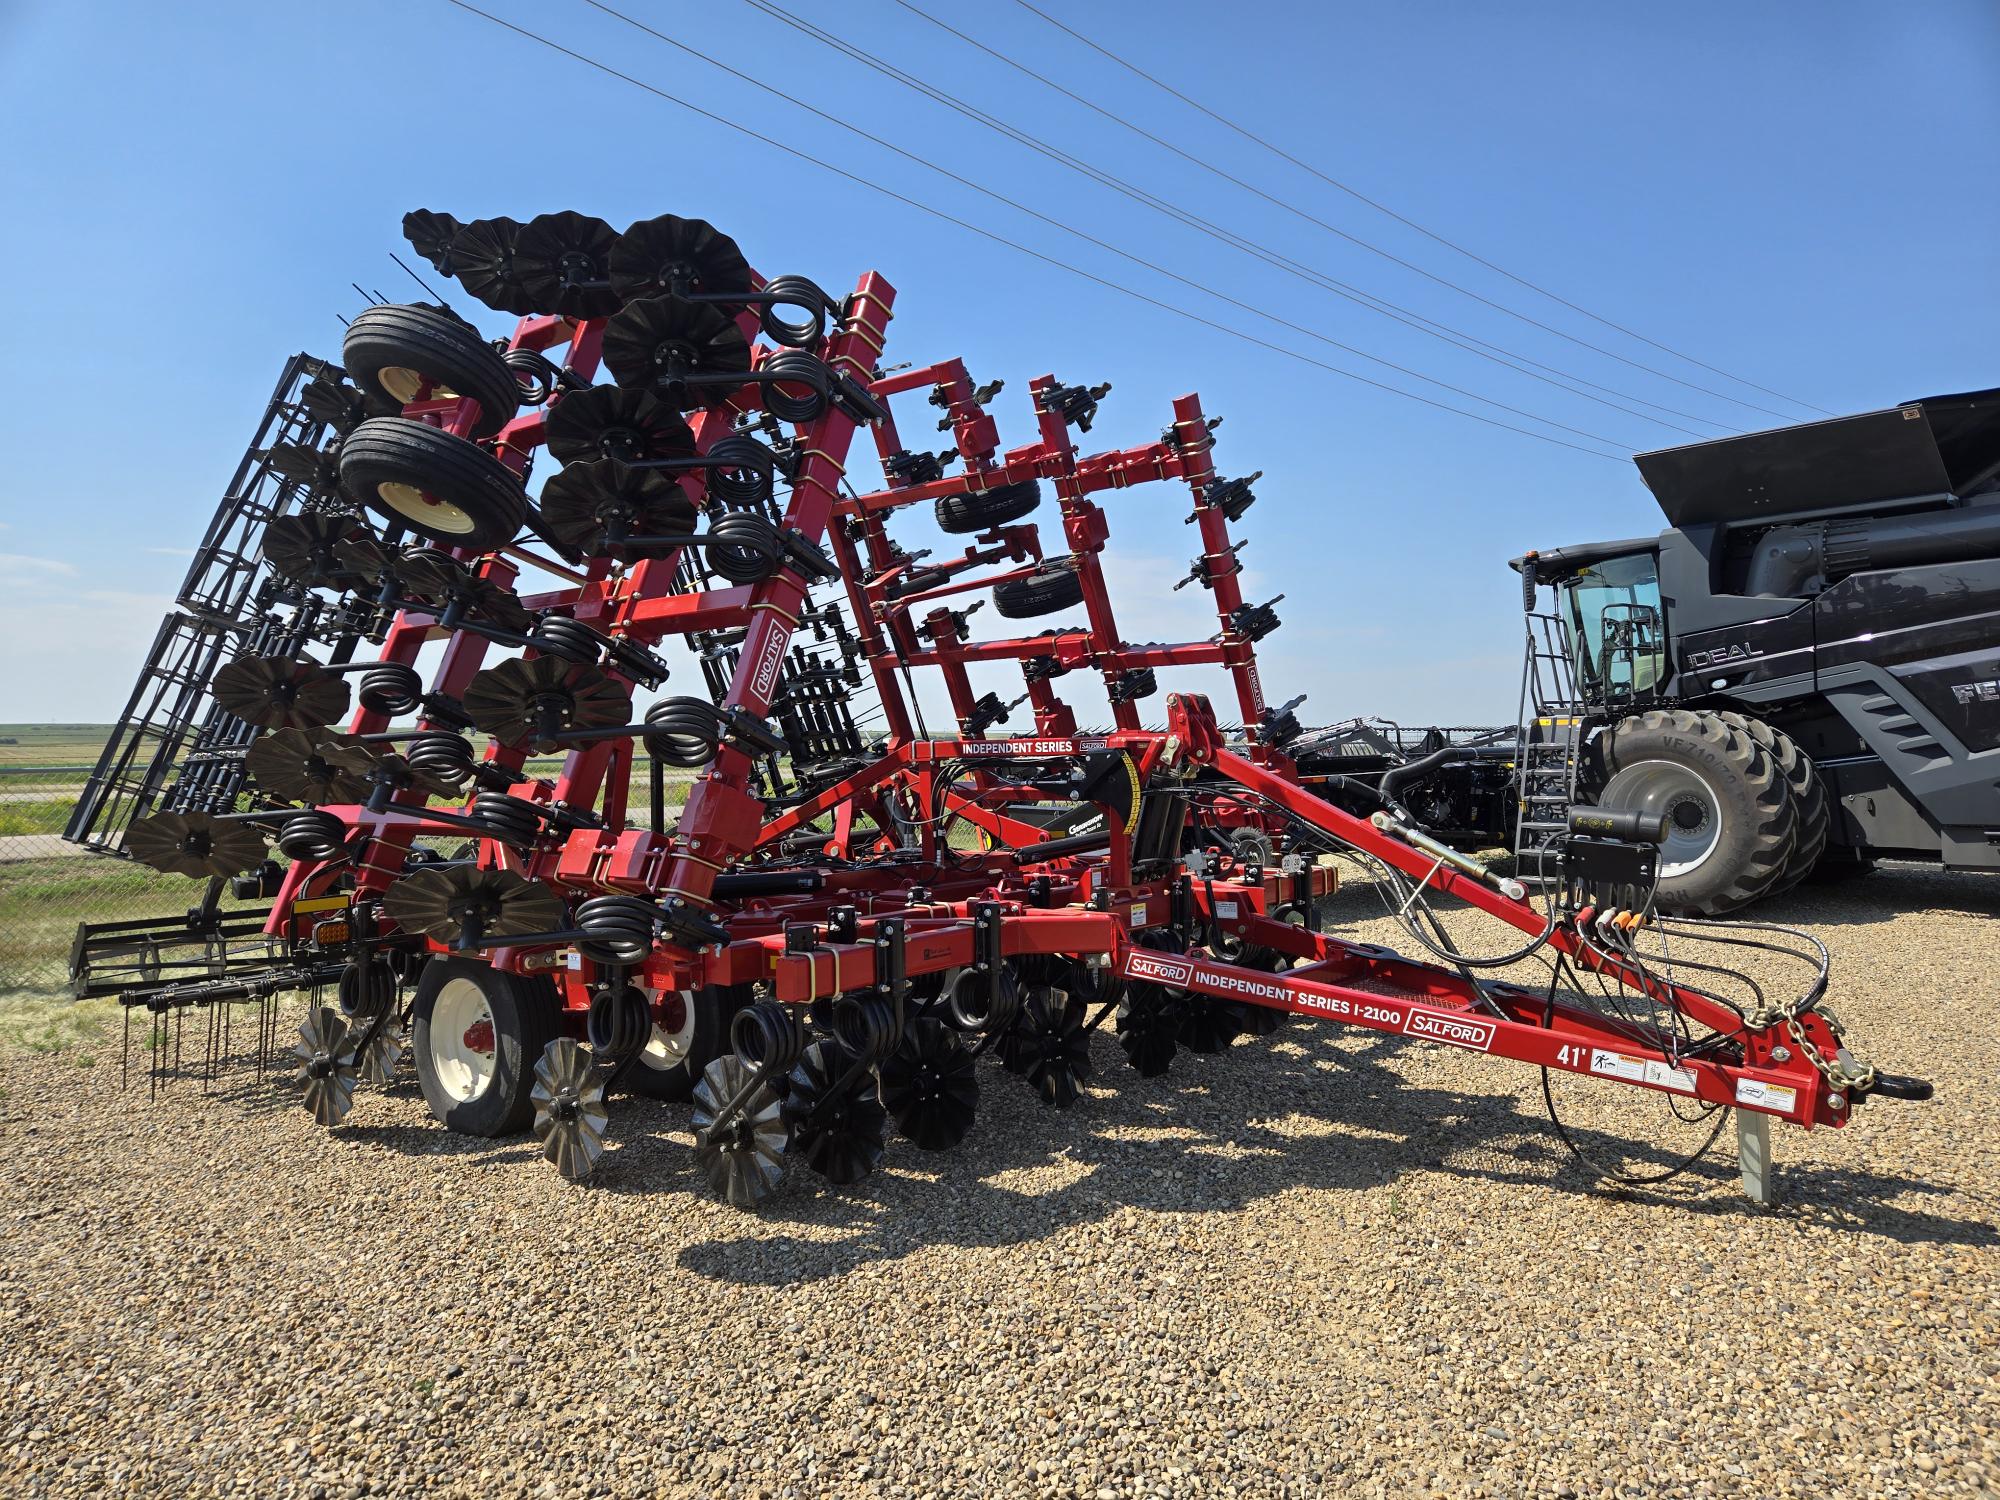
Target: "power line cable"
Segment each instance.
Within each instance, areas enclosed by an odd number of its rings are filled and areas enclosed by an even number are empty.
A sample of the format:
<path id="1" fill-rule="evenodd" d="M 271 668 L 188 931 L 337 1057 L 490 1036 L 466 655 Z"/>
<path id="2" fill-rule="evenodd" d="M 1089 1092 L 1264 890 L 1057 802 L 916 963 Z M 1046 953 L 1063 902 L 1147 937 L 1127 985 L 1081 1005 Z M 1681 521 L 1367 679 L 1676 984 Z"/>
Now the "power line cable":
<path id="1" fill-rule="evenodd" d="M 529 29 L 484 10 L 466 0 L 444 0 L 452 6 L 726 128 L 899 203 L 1141 303 L 1295 361 L 1486 425 L 1622 465 L 1625 458 L 1485 416 L 1344 368 L 1207 317 L 1125 285 L 946 212 L 711 111 Z"/>
<path id="2" fill-rule="evenodd" d="M 940 92 L 894 66 L 860 53 L 823 29 L 759 0 L 746 0 L 759 9 L 903 83 L 1035 151 L 1263 261 L 1382 316 L 1562 390 L 1698 439 L 1707 435 L 1589 393 L 1596 391 L 1733 434 L 1743 430 L 1713 418 L 1672 407 L 1548 364 L 1432 318 L 1336 278 L 1329 273 L 1282 254 L 1053 146 L 1043 140 Z M 969 45 L 1229 183 L 1344 239 L 1355 237 L 1129 121 L 904 0 L 894 3 Z M 1734 403 L 1736 399 L 1695 385 L 1694 389 Z M 1753 406 L 1781 419 L 1784 414 Z"/>
<path id="3" fill-rule="evenodd" d="M 582 2 L 684 53 L 844 130 L 983 195 L 1097 247 L 1229 305 L 1376 364 L 1460 396 L 1612 447 L 1633 446 L 1508 404 L 1427 375 L 1225 293 L 1042 212 L 834 115 L 650 26 L 600 0 Z M 1648 421 L 1659 421 L 1624 407 L 1617 408 Z M 1686 428 L 1673 428 L 1690 436 L 1702 437 Z"/>
<path id="4" fill-rule="evenodd" d="M 1357 201 L 1507 279 L 1612 330 L 1731 381 L 1821 415 L 1833 416 L 1838 414 L 1776 390 L 1685 353 L 1594 312 L 1490 260 L 1373 199 L 1177 89 L 1061 21 L 1028 0 L 1014 0 L 1017 5 L 1096 52 L 1220 124 Z M 1484 303 L 1487 299 L 1357 238 L 1355 243 Z M 1510 315 L 1535 323 L 1514 310 L 1492 302 L 1487 303 Z M 1559 336 L 1583 344 L 1571 335 L 1551 328 Z"/>

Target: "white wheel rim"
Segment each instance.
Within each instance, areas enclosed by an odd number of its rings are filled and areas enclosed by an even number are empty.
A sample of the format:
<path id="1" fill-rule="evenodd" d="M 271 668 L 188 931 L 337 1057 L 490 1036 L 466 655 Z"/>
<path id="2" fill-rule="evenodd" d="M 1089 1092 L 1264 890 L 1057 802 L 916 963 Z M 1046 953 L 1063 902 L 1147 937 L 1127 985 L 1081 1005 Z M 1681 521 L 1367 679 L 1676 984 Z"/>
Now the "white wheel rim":
<path id="1" fill-rule="evenodd" d="M 654 1020 L 648 1042 L 639 1055 L 642 1064 L 655 1071 L 668 1072 L 684 1067 L 688 1061 L 693 1047 L 695 1031 L 695 997 L 693 991 L 680 991 L 666 996 L 662 1006 L 669 1024 L 664 1026 L 658 1018 Z"/>
<path id="2" fill-rule="evenodd" d="M 376 372 L 376 379 L 386 393 L 396 400 L 407 405 L 417 399 L 428 385 L 430 400 L 457 399 L 460 394 L 442 382 L 436 381 L 417 370 L 398 366 L 387 366 Z"/>
<path id="3" fill-rule="evenodd" d="M 398 482 L 388 481 L 376 485 L 377 493 L 383 504 L 396 513 L 428 529 L 452 535 L 468 535 L 475 529 L 472 517 L 460 508 L 435 498 L 419 488 Z"/>
<path id="4" fill-rule="evenodd" d="M 432 1073 L 445 1093 L 456 1102 L 469 1103 L 483 1096 L 492 1085 L 497 1072 L 497 1040 L 492 1010 L 481 987 L 470 978 L 459 977 L 446 981 L 434 1003 L 429 1030 Z"/>
<path id="5" fill-rule="evenodd" d="M 1601 800 L 1606 807 L 1641 810 L 1665 817 L 1666 831 L 1660 845 L 1662 880 L 1694 872 L 1712 856 L 1719 843 L 1722 829 L 1719 800 L 1712 786 L 1696 770 L 1676 762 L 1653 760 L 1622 767 L 1606 786 Z"/>

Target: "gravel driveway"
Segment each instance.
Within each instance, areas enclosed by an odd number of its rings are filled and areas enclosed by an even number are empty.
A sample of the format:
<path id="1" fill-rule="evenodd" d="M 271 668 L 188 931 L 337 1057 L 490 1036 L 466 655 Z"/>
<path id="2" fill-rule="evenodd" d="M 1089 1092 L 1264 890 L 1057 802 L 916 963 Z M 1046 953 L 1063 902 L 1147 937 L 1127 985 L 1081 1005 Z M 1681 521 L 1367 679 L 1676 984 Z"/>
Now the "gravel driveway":
<path id="1" fill-rule="evenodd" d="M 1416 1494 L 1921 1496 L 2000 1493 L 2000 1286 L 1994 880 L 1902 870 L 1775 908 L 1833 944 L 1841 1014 L 1880 1064 L 1937 1080 L 1932 1104 L 1870 1103 L 1844 1132 L 1776 1131 L 1785 1204 L 1760 1211 L 1735 1193 L 1733 1152 L 1651 1197 L 1599 1192 L 1547 1133 L 1534 1071 L 1444 1048 L 1305 1024 L 1141 1081 L 1102 1036 L 1089 1099 L 1068 1115 L 1045 1111 L 1020 1080 L 983 1068 L 982 1122 L 964 1146 L 935 1158 L 893 1143 L 886 1170 L 846 1191 L 797 1174 L 758 1217 L 716 1205 L 694 1180 L 681 1107 L 622 1101 L 595 1185 L 565 1185 L 525 1142 L 466 1141 L 432 1124 L 408 1075 L 326 1134 L 295 1107 L 291 1086 L 233 1075 L 214 1098 L 185 1083 L 151 1105 L 142 1078 L 121 1095 L 116 1051 L 6 1058 L 0 1083 L 0 1494 L 1023 1496 Z M 1564 1095 L 1579 1130 L 1626 1129 L 1637 1090 Z M 1340 930 L 1393 941 L 1370 892 L 1355 885 L 1327 907 Z"/>

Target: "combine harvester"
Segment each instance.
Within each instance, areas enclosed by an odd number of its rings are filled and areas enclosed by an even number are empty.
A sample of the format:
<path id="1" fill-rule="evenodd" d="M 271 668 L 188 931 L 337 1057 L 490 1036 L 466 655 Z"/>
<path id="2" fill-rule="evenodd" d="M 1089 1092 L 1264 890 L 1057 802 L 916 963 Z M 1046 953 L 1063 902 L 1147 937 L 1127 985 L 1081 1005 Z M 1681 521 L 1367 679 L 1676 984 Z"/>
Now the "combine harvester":
<path id="1" fill-rule="evenodd" d="M 1658 914 L 1658 819 L 1568 808 L 1554 878 L 1535 895 L 1422 832 L 1387 781 L 1360 815 L 1303 786 L 1286 749 L 1301 733 L 1291 707 L 1267 706 L 1254 653 L 1278 617 L 1242 596 L 1232 529 L 1255 495 L 1213 468 L 1215 421 L 1185 395 L 1156 440 L 1082 454 L 1104 389 L 1032 380 L 1033 442 L 1007 449 L 962 359 L 884 368 L 895 291 L 874 272 L 837 298 L 800 276 L 761 277 L 711 225 L 666 214 L 624 231 L 576 213 L 469 222 L 418 211 L 404 231 L 435 268 L 519 324 L 497 345 L 441 305 L 373 306 L 348 328 L 341 366 L 293 360 L 69 831 L 79 842 L 209 880 L 208 898 L 185 917 L 82 930 L 76 984 L 167 1020 L 206 1009 L 212 1061 L 232 1007 L 257 1007 L 261 1058 L 278 994 L 309 994 L 297 1051 L 306 1108 L 338 1127 L 361 1084 L 388 1080 L 406 1038 L 425 1099 L 446 1128 L 481 1137 L 532 1129 L 565 1177 L 584 1178 L 601 1158 L 615 1089 L 692 1101 L 697 1158 L 716 1194 L 747 1207 L 767 1198 L 792 1159 L 837 1184 L 871 1172 L 893 1131 L 926 1152 L 960 1142 L 976 1118 L 984 1053 L 1058 1109 L 1076 1105 L 1104 1022 L 1141 1078 L 1304 1015 L 1594 1078 L 1700 1122 L 1704 1149 L 1736 1109 L 1748 1189 L 1768 1194 L 1768 1121 L 1839 1127 L 1870 1096 L 1928 1097 L 1928 1084 L 1879 1072 L 1847 1047 L 1828 1008 L 1826 950 L 1803 933 Z M 1111 519 L 1097 498 L 1150 486 L 1151 526 L 1185 506 L 1200 547 L 1189 578 L 1213 594 L 1215 634 L 1187 644 L 1126 643 L 1102 576 Z M 1334 855 L 1370 865 L 1427 961 L 1318 933 L 1313 904 L 1334 887 Z M 1203 696 L 1166 694 L 1163 728 L 1140 722 L 1164 668 L 1224 669 L 1243 728 L 1229 734 Z M 947 558 L 899 546 L 891 524 L 918 505 L 967 545 Z M 920 394 L 952 441 L 942 454 L 908 447 L 894 407 Z M 1434 900 L 1506 933 L 1502 954 L 1459 952 Z M 669 677 L 668 636 L 699 662 L 704 691 L 633 705 Z M 1067 680 L 1101 686 L 1113 724 L 1087 731 L 1059 690 Z M 845 480 L 858 432 L 871 436 L 888 487 L 858 494 Z M 974 640 L 967 618 L 988 598 L 1006 620 L 1082 619 Z M 928 730 L 911 683 L 937 672 L 957 722 Z M 1749 952 L 1797 970 L 1789 994 L 1724 967 Z M 221 910 L 229 882 L 272 903 L 256 922 Z M 993 664 L 1019 666 L 1020 698 L 973 689 Z M 683 807 L 669 810 L 665 766 L 694 773 Z M 527 476 L 543 453 L 559 467 L 531 500 Z M 1033 521 L 1049 489 L 1061 551 Z M 1025 703 L 1032 730 L 996 734 Z"/>

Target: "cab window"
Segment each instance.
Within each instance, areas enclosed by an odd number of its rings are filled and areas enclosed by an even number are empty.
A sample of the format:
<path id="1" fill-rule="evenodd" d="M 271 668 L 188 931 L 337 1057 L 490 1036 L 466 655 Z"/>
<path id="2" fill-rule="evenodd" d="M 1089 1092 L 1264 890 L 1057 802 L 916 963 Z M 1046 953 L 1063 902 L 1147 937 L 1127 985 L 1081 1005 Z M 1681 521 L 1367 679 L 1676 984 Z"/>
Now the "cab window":
<path id="1" fill-rule="evenodd" d="M 1665 672 L 1665 640 L 1656 554 L 1648 552 L 1603 561 L 1583 569 L 1565 583 L 1574 655 L 1581 686 L 1592 696 L 1612 701 L 1646 695 L 1656 690 Z"/>

